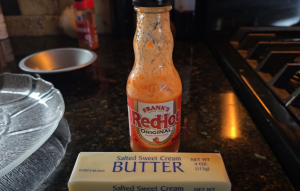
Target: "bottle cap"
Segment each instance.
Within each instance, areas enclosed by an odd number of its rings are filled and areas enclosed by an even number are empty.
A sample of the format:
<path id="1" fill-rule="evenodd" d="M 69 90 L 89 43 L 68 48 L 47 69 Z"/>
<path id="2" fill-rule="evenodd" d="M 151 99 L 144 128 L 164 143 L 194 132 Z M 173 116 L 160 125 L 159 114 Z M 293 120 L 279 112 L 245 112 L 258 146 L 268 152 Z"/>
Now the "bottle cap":
<path id="1" fill-rule="evenodd" d="M 73 5 L 75 9 L 90 9 L 94 8 L 94 1 L 92 0 L 73 0 Z"/>
<path id="2" fill-rule="evenodd" d="M 132 6 L 150 7 L 157 7 L 168 6 L 172 5 L 172 0 L 133 0 L 132 4 L 134 5 Z"/>

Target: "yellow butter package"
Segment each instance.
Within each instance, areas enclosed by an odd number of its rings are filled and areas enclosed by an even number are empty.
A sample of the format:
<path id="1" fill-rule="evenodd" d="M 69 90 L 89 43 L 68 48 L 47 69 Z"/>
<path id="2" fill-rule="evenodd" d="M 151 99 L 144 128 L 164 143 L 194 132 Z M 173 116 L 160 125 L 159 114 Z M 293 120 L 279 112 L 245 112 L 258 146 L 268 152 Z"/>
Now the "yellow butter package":
<path id="1" fill-rule="evenodd" d="M 221 155 L 217 153 L 156 153 L 150 152 L 144 153 L 132 152 L 126 153 L 120 152 L 100 153 L 81 152 L 78 157 L 70 178 L 68 185 L 70 191 L 231 191 L 231 184 L 226 171 Z"/>

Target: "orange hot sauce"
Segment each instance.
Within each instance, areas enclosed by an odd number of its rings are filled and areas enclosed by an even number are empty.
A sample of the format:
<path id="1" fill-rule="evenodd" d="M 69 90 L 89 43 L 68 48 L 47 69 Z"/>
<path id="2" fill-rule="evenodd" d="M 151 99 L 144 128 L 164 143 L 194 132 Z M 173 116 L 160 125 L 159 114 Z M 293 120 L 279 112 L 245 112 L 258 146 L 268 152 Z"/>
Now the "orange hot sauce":
<path id="1" fill-rule="evenodd" d="M 134 6 L 137 13 L 137 26 L 134 41 L 135 61 L 134 66 L 128 78 L 127 85 L 127 92 L 130 133 L 130 142 L 132 151 L 137 152 L 175 152 L 179 149 L 180 141 L 180 129 L 181 103 L 182 85 L 179 75 L 174 66 L 172 61 L 173 39 L 170 27 L 169 12 L 172 7 L 167 5 L 158 7 L 148 7 Z"/>
<path id="2" fill-rule="evenodd" d="M 98 48 L 99 44 L 98 43 L 98 37 L 95 18 L 94 4 L 94 0 L 73 0 L 73 4 L 74 6 L 76 19 L 77 31 L 79 43 L 80 48 L 90 49 L 92 50 Z"/>

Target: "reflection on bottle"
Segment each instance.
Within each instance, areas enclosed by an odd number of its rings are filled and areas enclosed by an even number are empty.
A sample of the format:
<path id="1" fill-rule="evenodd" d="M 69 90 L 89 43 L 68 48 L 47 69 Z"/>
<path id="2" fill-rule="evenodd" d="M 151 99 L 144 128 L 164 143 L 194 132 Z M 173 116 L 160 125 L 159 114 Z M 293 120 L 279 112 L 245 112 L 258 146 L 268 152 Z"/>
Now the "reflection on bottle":
<path id="1" fill-rule="evenodd" d="M 221 113 L 222 115 L 222 133 L 223 137 L 228 138 L 234 139 L 239 137 L 240 135 L 240 125 L 238 115 L 239 114 L 236 107 L 237 107 L 238 103 L 237 104 L 238 101 L 234 93 L 233 92 L 229 92 L 221 95 L 221 103 L 223 108 Z"/>

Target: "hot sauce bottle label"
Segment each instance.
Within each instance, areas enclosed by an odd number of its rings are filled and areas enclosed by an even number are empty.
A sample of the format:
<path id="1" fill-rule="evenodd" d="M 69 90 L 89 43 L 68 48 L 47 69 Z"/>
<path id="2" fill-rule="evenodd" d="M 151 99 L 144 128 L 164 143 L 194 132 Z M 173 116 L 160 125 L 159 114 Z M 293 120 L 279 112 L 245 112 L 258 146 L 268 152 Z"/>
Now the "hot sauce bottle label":
<path id="1" fill-rule="evenodd" d="M 160 103 L 146 103 L 138 102 L 134 100 L 127 96 L 128 101 L 129 123 L 129 127 L 130 135 L 133 141 L 141 146 L 145 147 L 154 148 L 159 148 L 171 145 L 179 139 L 180 133 L 181 106 L 181 96 L 174 100 L 168 102 Z"/>
<path id="2" fill-rule="evenodd" d="M 81 16 L 77 16 L 76 19 L 77 29 L 78 39 L 81 41 L 87 43 L 85 44 L 93 43 L 93 41 L 92 34 L 93 34 L 91 30 L 95 30 L 96 32 L 96 26 L 93 25 L 93 23 L 89 23 L 89 21 L 84 21 L 83 17 Z M 94 37 L 94 38 L 98 38 L 95 34 Z M 91 24 L 92 26 L 92 27 L 90 26 Z M 97 32 L 94 33 L 97 34 Z"/>

